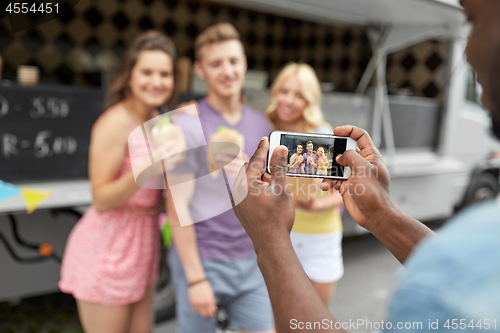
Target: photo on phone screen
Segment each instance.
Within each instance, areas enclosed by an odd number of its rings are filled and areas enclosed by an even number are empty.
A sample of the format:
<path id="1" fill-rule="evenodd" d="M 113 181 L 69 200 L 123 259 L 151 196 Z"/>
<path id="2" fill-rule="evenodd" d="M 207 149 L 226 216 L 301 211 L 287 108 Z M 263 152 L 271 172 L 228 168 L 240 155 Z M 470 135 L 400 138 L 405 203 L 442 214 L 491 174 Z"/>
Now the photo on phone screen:
<path id="1" fill-rule="evenodd" d="M 280 144 L 285 146 L 289 149 L 287 175 L 291 176 L 298 175 L 307 175 L 340 177 L 344 177 L 344 167 L 338 164 L 335 159 L 337 155 L 343 154 L 347 148 L 347 139 L 335 137 L 315 137 L 290 134 L 281 134 Z"/>

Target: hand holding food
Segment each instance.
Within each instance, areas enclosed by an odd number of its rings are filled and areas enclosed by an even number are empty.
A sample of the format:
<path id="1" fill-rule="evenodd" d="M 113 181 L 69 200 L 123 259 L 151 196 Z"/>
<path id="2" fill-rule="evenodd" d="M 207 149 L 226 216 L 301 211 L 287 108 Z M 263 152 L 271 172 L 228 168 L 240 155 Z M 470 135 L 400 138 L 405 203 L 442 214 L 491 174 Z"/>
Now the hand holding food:
<path id="1" fill-rule="evenodd" d="M 218 169 L 224 167 L 225 171 L 235 179 L 244 162 L 243 160 L 239 161 L 237 159 L 240 151 L 244 154 L 244 136 L 239 131 L 226 127 L 220 126 L 215 133 L 210 136 L 208 148 L 208 156 L 207 156 L 209 167 L 215 179 L 218 175 Z M 234 148 L 240 148 L 238 150 Z"/>
<path id="2" fill-rule="evenodd" d="M 324 169 L 327 166 L 325 162 L 325 159 L 321 158 L 323 159 L 319 159 L 318 162 L 318 168 Z"/>
<path id="3" fill-rule="evenodd" d="M 156 159 L 163 159 L 164 164 L 166 169 L 169 170 L 173 169 L 178 164 L 183 162 L 185 158 L 186 142 L 181 128 L 171 123 L 169 117 L 163 114 L 160 121 L 155 125 L 151 131 L 151 135 L 153 146 L 154 146 L 153 155 Z"/>

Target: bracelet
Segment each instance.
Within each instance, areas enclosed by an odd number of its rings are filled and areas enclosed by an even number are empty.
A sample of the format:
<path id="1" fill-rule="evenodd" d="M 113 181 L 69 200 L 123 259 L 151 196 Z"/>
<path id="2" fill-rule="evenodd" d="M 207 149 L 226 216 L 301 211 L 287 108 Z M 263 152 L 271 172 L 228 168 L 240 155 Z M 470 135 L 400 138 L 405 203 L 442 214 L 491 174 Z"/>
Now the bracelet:
<path id="1" fill-rule="evenodd" d="M 207 279 L 205 276 L 204 278 L 197 280 L 196 280 L 192 282 L 188 282 L 188 288 L 192 287 L 193 286 L 202 282 L 207 281 Z"/>

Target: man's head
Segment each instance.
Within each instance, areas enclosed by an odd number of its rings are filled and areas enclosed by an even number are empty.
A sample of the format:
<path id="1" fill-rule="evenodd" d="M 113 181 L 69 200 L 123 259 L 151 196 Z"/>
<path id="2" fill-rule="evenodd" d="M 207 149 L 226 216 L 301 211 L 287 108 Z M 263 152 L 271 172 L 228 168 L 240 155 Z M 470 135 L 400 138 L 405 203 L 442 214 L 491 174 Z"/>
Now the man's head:
<path id="1" fill-rule="evenodd" d="M 310 141 L 308 141 L 306 145 L 306 147 L 307 153 L 311 154 L 313 150 L 313 143 Z"/>
<path id="2" fill-rule="evenodd" d="M 194 65 L 197 75 L 207 83 L 209 94 L 214 94 L 221 98 L 228 98 L 240 93 L 244 82 L 247 65 L 246 58 L 240 36 L 234 26 L 228 23 L 218 23 L 207 28 L 198 36 L 195 42 L 195 54 L 196 60 Z"/>
<path id="3" fill-rule="evenodd" d="M 466 16 L 473 26 L 469 39 L 467 50 L 467 59 L 476 72 L 478 82 L 482 85 L 483 89 L 482 104 L 490 111 L 492 119 L 493 129 L 495 136 L 500 139 L 500 0 L 461 0 L 461 3 L 464 8 Z"/>

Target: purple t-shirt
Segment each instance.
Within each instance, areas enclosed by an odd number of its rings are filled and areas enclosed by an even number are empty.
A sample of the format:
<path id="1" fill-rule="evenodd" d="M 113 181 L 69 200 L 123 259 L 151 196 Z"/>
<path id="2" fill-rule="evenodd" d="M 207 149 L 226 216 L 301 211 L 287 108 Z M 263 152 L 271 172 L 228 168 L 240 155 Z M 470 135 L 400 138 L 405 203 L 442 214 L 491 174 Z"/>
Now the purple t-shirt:
<path id="1" fill-rule="evenodd" d="M 190 207 L 190 213 L 194 220 L 200 220 L 199 216 L 203 216 L 209 210 L 216 211 L 226 208 L 229 196 L 229 187 L 221 188 L 220 183 L 209 178 L 212 171 L 209 168 L 207 160 L 208 149 L 206 145 L 189 150 L 189 148 L 199 145 L 200 135 L 199 127 L 192 125 L 197 118 L 186 115 L 180 115 L 174 123 L 182 128 L 185 136 L 188 149 L 186 156 L 186 161 L 174 169 L 174 173 L 194 173 L 197 178 L 203 177 L 203 181 L 195 181 L 195 188 Z M 194 224 L 195 228 L 199 253 L 201 258 L 222 261 L 233 261 L 246 259 L 255 255 L 253 244 L 231 208 L 214 217 L 206 219 Z M 255 151 L 262 137 L 268 136 L 271 131 L 271 127 L 264 116 L 247 106 L 243 104 L 241 120 L 235 125 L 230 124 L 204 99 L 198 102 L 199 116 L 204 138 L 208 144 L 210 136 L 221 126 L 232 128 L 244 135 L 244 153 L 251 157 Z M 222 177 L 221 172 L 218 177 Z"/>
<path id="2" fill-rule="evenodd" d="M 317 164 L 317 158 L 316 154 L 312 154 L 304 153 L 303 156 L 305 163 L 305 168 L 304 170 L 305 174 L 311 174 L 311 176 L 314 172 L 314 170 L 313 165 L 312 165 L 307 161 L 309 157 L 312 157 L 314 164 Z"/>

